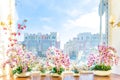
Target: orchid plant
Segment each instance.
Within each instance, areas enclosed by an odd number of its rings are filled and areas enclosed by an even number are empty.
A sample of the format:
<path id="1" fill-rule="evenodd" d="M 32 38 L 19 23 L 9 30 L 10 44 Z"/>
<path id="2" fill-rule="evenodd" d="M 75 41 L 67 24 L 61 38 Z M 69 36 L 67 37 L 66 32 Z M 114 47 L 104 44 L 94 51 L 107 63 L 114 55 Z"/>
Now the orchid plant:
<path id="1" fill-rule="evenodd" d="M 111 66 L 116 65 L 118 64 L 119 58 L 119 57 L 116 53 L 116 52 L 115 48 L 108 46 L 107 47 L 104 43 L 103 45 L 99 45 L 98 48 L 98 54 L 90 54 L 88 58 L 88 65 L 89 67 L 94 66 L 93 69 L 96 70 L 105 70 L 106 71 L 111 69 Z"/>
<path id="2" fill-rule="evenodd" d="M 46 53 L 47 59 L 47 66 L 50 67 L 48 66 L 53 66 L 52 71 L 54 73 L 56 73 L 61 74 L 62 72 L 63 70 L 64 72 L 64 68 L 68 68 L 70 64 L 70 60 L 67 54 L 64 54 L 63 51 L 54 47 L 49 47 Z"/>
<path id="3" fill-rule="evenodd" d="M 24 49 L 22 45 L 17 44 L 12 47 L 8 49 L 7 54 L 6 52 L 7 57 L 4 63 L 3 67 L 5 67 L 6 63 L 7 65 L 8 63 L 13 70 L 13 74 L 18 73 L 19 74 L 23 72 L 31 71 L 31 68 L 34 63 L 36 57 L 30 52 L 29 52 L 25 50 Z"/>

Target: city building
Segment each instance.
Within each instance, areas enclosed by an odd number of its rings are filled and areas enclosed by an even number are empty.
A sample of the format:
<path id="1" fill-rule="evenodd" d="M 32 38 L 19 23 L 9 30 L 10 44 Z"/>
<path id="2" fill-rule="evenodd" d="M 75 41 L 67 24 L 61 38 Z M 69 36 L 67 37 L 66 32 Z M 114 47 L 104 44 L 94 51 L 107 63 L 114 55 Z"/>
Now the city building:
<path id="1" fill-rule="evenodd" d="M 58 39 L 59 36 L 58 36 L 57 32 L 52 32 L 49 34 L 40 34 L 42 33 L 35 34 L 31 34 L 25 33 L 24 36 L 24 42 L 23 40 L 22 44 L 25 45 L 26 49 L 33 52 L 35 54 L 39 56 L 40 56 L 44 57 L 46 52 L 46 51 L 48 48 L 53 46 L 57 48 L 60 48 L 60 41 Z"/>
<path id="2" fill-rule="evenodd" d="M 81 58 L 83 58 L 82 60 L 86 59 L 87 55 L 87 53 L 88 54 L 92 51 L 90 50 L 97 49 L 98 44 L 99 46 L 100 40 L 100 35 L 98 34 L 92 34 L 89 32 L 85 32 L 83 33 L 79 33 L 76 38 L 73 38 L 73 40 L 69 40 L 65 45 L 64 43 L 64 52 L 68 54 L 70 57 L 70 58 L 74 60 L 78 58 L 77 56 L 79 56 L 79 54 L 83 53 L 83 54 L 84 57 Z M 103 39 L 102 37 L 102 42 L 106 42 L 106 38 L 105 34 L 102 35 Z M 85 54 L 86 55 L 85 57 L 84 55 Z"/>

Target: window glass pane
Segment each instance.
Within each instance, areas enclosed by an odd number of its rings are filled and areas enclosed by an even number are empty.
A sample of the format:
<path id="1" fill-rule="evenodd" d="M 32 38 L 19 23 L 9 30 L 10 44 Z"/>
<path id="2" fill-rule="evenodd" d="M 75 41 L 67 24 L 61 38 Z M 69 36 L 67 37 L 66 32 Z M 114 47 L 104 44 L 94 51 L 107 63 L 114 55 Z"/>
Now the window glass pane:
<path id="1" fill-rule="evenodd" d="M 26 28 L 22 33 L 21 31 L 21 35 L 19 38 L 20 43 L 25 45 L 25 46 L 28 51 L 32 51 L 32 53 L 39 57 L 46 58 L 46 51 L 48 48 L 53 46 L 57 48 L 62 49 L 64 53 L 68 54 L 71 60 L 71 63 L 73 60 L 73 62 L 77 60 L 79 64 L 83 63 L 87 63 L 86 62 L 88 56 L 91 52 L 95 53 L 100 42 L 101 39 L 103 41 L 101 42 L 106 42 L 107 38 L 105 37 L 107 36 L 105 31 L 106 27 L 105 23 L 106 21 L 106 16 L 107 15 L 103 14 L 102 19 L 102 25 L 100 25 L 99 7 L 99 5 L 100 1 L 98 0 L 54 0 L 23 0 L 19 2 L 18 1 L 16 6 L 18 15 L 19 16 L 18 23 L 22 22 L 22 20 L 27 19 L 28 21 L 26 24 L 27 27 Z M 100 40 L 100 37 L 100 26 L 102 26 L 102 36 Z"/>

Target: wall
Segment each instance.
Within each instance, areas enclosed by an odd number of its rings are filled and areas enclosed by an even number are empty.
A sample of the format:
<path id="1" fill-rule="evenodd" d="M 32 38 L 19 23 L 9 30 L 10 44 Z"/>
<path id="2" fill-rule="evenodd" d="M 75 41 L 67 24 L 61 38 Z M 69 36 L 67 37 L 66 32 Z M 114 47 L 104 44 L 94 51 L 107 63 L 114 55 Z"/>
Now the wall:
<path id="1" fill-rule="evenodd" d="M 109 42 L 111 44 L 108 44 L 116 48 L 117 49 L 117 53 L 120 57 L 120 27 L 116 25 L 113 25 L 117 22 L 118 22 L 119 17 L 120 19 L 120 0 L 109 0 L 110 4 L 110 17 L 114 18 L 113 19 L 114 24 L 110 26 L 111 28 L 110 27 L 110 32 L 111 32 L 109 37 L 112 37 L 108 39 L 110 39 Z M 113 73 L 120 74 L 120 61 L 119 64 L 116 66 L 114 66 L 112 71 Z"/>

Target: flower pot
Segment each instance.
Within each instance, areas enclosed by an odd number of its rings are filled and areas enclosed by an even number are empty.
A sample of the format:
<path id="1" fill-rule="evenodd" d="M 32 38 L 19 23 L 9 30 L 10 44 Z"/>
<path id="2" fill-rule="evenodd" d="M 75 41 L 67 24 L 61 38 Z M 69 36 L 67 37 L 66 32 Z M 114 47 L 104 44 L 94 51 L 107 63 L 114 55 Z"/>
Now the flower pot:
<path id="1" fill-rule="evenodd" d="M 16 77 L 29 77 L 31 75 L 30 72 L 23 72 L 25 73 L 15 74 Z"/>
<path id="2" fill-rule="evenodd" d="M 81 70 L 80 73 L 83 74 L 93 73 L 93 71 L 83 70 Z"/>
<path id="3" fill-rule="evenodd" d="M 40 73 L 41 76 L 46 76 L 46 73 Z"/>
<path id="4" fill-rule="evenodd" d="M 57 73 L 52 73 L 52 75 L 51 73 L 52 77 L 57 77 L 61 76 Z"/>
<path id="5" fill-rule="evenodd" d="M 80 74 L 78 73 L 74 73 L 73 76 L 76 77 L 80 76 Z"/>
<path id="6" fill-rule="evenodd" d="M 101 71 L 97 70 L 99 71 L 94 71 L 94 75 L 101 76 L 109 76 L 111 74 L 111 70 L 105 71 Z"/>
<path id="7" fill-rule="evenodd" d="M 2 68 L 1 70 L 2 74 L 1 72 L 0 76 L 6 76 L 6 72 L 5 68 Z"/>

